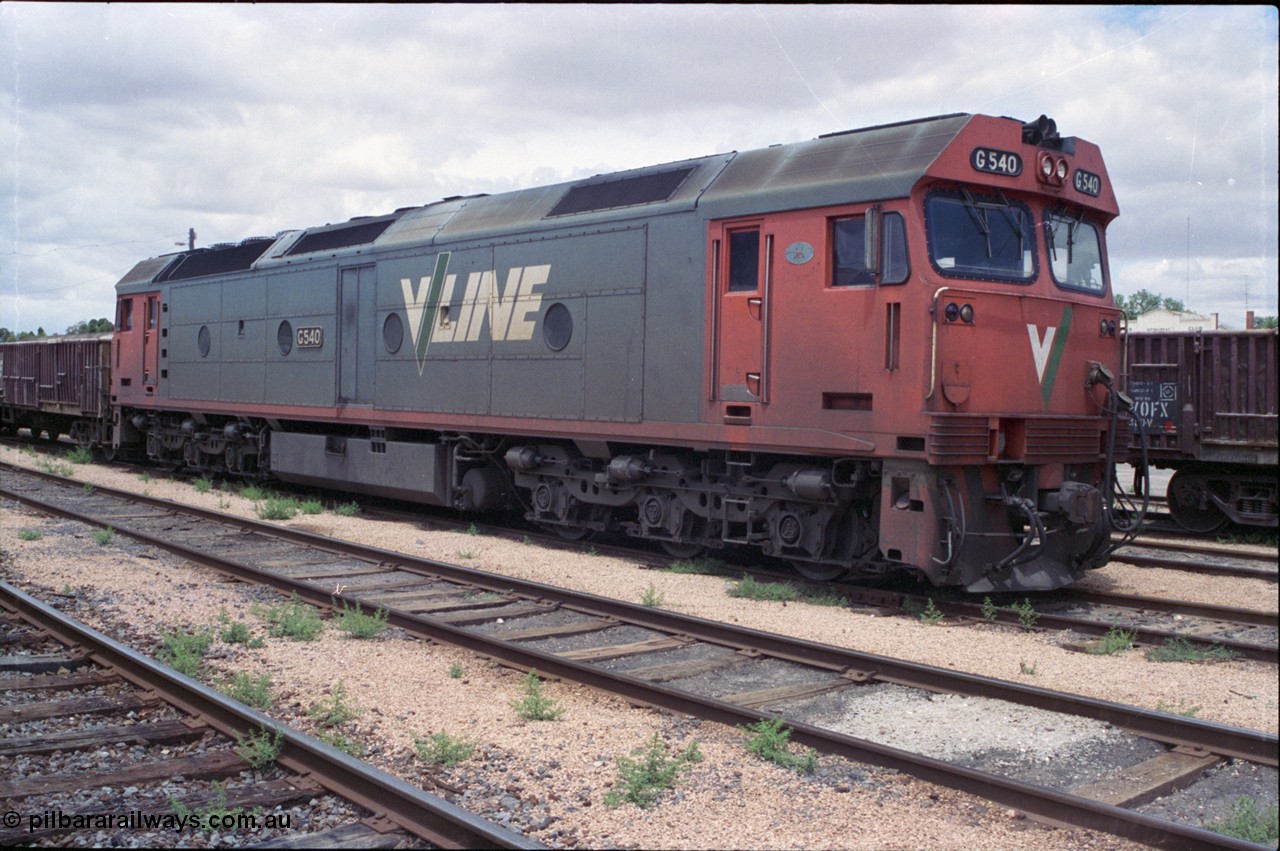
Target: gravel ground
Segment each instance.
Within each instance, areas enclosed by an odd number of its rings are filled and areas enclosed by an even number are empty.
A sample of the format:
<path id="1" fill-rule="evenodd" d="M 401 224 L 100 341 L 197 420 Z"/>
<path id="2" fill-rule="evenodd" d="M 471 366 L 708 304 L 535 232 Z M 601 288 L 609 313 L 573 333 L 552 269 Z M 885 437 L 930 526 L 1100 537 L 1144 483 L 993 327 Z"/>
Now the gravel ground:
<path id="1" fill-rule="evenodd" d="M 270 673 L 278 697 L 275 709 L 292 723 L 315 730 L 305 711 L 341 683 L 361 715 L 342 730 L 365 746 L 371 762 L 429 788 L 458 789 L 461 803 L 553 845 L 569 847 L 1031 848 L 1134 847 L 1110 836 L 1042 828 L 986 802 L 874 768 L 823 757 L 817 774 L 805 777 L 757 760 L 742 749 L 742 734 L 722 726 L 630 708 L 620 701 L 568 683 L 548 683 L 543 691 L 567 710 L 557 722 L 517 720 L 509 704 L 521 696 L 522 676 L 454 649 L 387 636 L 360 642 L 330 630 L 314 643 L 268 638 L 260 650 L 222 644 L 210 663 L 218 675 Z M 650 585 L 662 594 L 667 608 L 915 661 L 1148 707 L 1195 713 L 1198 718 L 1276 732 L 1277 680 L 1274 667 L 1245 661 L 1210 665 L 1149 663 L 1138 650 L 1103 658 L 1067 651 L 1063 635 L 1033 634 L 991 626 L 933 626 L 871 612 L 738 600 L 725 596 L 726 579 L 643 570 L 629 561 L 582 552 L 558 552 L 484 536 L 430 531 L 410 522 L 346 518 L 327 513 L 285 523 L 300 528 L 636 602 Z M 100 547 L 87 529 L 5 505 L 0 526 L 0 548 L 11 555 L 10 580 L 33 589 L 74 592 L 78 615 L 98 628 L 153 644 L 166 629 L 214 625 L 221 611 L 265 634 L 252 604 L 272 594 L 218 578 L 121 539 Z M 618 776 L 614 759 L 646 744 L 656 730 L 673 749 L 697 741 L 703 757 L 654 808 L 603 805 Z M 1276 608 L 1276 585 L 1254 580 L 1204 580 L 1190 574 L 1115 564 L 1090 576 L 1089 584 L 1137 593 L 1163 593 L 1225 604 Z M 1020 754 L 1043 752 L 1044 731 L 976 723 L 972 705 L 937 713 L 922 727 L 944 748 L 1017 762 Z M 83 480 L 253 517 L 249 501 L 217 490 L 201 495 L 189 484 L 139 480 L 139 475 L 97 466 L 76 466 L 74 475 Z M 413 756 L 412 739 L 439 732 L 474 741 L 475 756 L 451 769 L 433 769 Z M 1070 735 L 1057 752 L 1094 749 L 1106 731 Z M 0 446 L 0 459 L 32 465 L 31 457 Z M 41 540 L 19 540 L 21 529 L 44 529 Z M 1003 738 L 982 740 L 983 728 Z"/>

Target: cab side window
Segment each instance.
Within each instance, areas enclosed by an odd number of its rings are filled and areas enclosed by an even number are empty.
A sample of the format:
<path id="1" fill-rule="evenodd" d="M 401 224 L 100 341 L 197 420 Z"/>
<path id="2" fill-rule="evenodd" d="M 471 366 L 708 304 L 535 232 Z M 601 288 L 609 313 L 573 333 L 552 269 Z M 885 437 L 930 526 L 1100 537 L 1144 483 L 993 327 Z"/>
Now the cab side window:
<path id="1" fill-rule="evenodd" d="M 888 212 L 882 216 L 881 239 L 881 274 L 880 283 L 886 285 L 900 284 L 906 281 L 910 272 L 907 250 L 905 223 L 903 216 L 895 212 Z"/>
<path id="2" fill-rule="evenodd" d="M 906 281 L 910 272 L 907 252 L 905 222 L 900 213 L 886 212 L 880 218 L 879 258 L 880 272 L 878 277 L 866 264 L 866 217 L 858 216 L 836 219 L 832 223 L 831 244 L 832 248 L 831 271 L 831 287 L 862 286 L 901 284 Z"/>
<path id="3" fill-rule="evenodd" d="M 728 291 L 733 292 L 752 292 L 758 290 L 759 266 L 759 253 L 760 235 L 758 230 L 732 232 L 729 236 L 729 252 Z"/>
<path id="4" fill-rule="evenodd" d="M 875 283 L 874 276 L 866 265 L 865 248 L 866 221 L 863 216 L 837 219 L 832 223 L 832 286 L 869 286 Z"/>
<path id="5" fill-rule="evenodd" d="M 118 306 L 118 314 L 116 328 L 121 331 L 131 331 L 133 326 L 132 315 L 133 300 L 128 298 L 120 300 Z"/>

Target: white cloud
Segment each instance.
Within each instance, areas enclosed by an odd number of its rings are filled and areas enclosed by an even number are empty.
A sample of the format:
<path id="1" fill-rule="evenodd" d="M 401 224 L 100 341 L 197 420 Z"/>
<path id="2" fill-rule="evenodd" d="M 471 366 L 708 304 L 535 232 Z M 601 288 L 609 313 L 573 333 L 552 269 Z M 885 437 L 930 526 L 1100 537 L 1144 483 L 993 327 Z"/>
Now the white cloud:
<path id="1" fill-rule="evenodd" d="M 117 5 L 0 3 L 0 44 L 13 61 L 0 64 L 0 188 L 0 326 L 59 330 L 80 319 L 111 314 L 113 282 L 141 258 L 168 251 L 194 226 L 200 244 L 229 241 L 432 201 L 446 195 L 499 191 L 719 152 L 793 141 L 841 129 L 958 111 L 978 111 L 1030 119 L 1047 112 L 1064 132 L 1101 145 L 1122 209 L 1108 236 L 1117 292 L 1168 287 L 1181 298 L 1191 254 L 1192 297 L 1244 305 L 1275 314 L 1277 218 L 1277 15 L 1274 7 L 555 5 Z"/>

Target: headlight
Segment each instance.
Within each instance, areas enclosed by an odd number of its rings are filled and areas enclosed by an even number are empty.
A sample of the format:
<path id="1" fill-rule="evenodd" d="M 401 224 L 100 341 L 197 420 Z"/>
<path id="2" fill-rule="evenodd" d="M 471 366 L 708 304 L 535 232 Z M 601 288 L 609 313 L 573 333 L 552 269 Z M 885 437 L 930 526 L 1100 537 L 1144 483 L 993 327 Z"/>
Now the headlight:
<path id="1" fill-rule="evenodd" d="M 953 302 L 946 305 L 944 313 L 945 317 L 948 322 L 954 322 L 960 317 L 960 308 Z"/>
<path id="2" fill-rule="evenodd" d="M 1065 181 L 1068 173 L 1068 165 L 1065 159 L 1058 159 L 1056 167 L 1056 176 L 1059 181 Z"/>
<path id="3" fill-rule="evenodd" d="M 964 304 L 960 309 L 959 314 L 961 319 L 966 323 L 971 324 L 974 320 L 974 310 L 970 304 Z"/>

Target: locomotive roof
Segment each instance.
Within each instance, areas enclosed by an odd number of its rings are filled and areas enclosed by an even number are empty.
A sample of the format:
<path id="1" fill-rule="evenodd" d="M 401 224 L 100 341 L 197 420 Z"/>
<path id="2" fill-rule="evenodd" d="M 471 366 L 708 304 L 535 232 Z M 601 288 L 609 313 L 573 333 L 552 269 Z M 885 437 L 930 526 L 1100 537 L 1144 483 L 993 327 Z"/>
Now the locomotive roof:
<path id="1" fill-rule="evenodd" d="M 706 220 L 808 207 L 863 202 L 905 196 L 975 115 L 952 114 L 831 134 L 807 141 L 742 152 L 732 152 L 498 194 L 449 198 L 425 206 L 405 208 L 383 216 L 362 217 L 340 224 L 283 232 L 274 238 L 250 238 L 240 243 L 169 254 L 141 261 L 116 284 L 121 287 L 295 264 L 317 259 L 439 244 L 455 244 L 506 235 L 523 234 L 692 211 Z"/>

